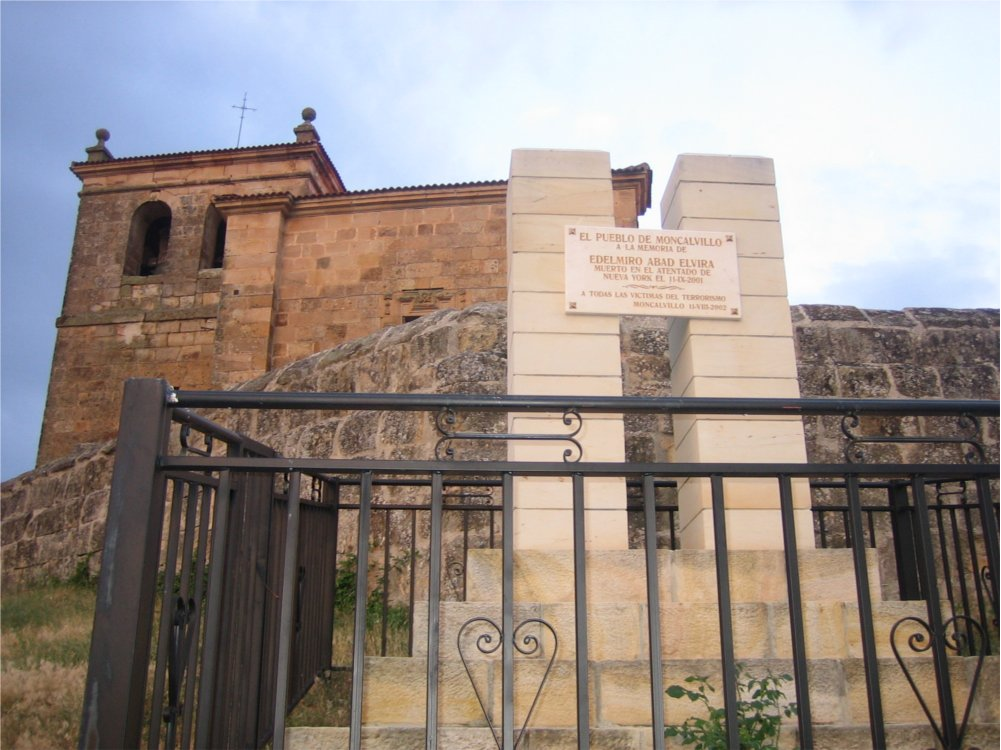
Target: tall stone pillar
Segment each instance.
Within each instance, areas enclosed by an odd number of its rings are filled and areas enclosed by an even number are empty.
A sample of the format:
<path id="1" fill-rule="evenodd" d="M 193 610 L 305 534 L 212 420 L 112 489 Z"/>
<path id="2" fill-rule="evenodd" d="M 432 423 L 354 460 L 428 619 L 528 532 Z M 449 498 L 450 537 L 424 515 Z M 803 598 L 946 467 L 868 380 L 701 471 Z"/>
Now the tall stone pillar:
<path id="1" fill-rule="evenodd" d="M 609 155 L 603 152 L 538 150 L 515 150 L 512 155 L 507 201 L 508 280 L 508 392 L 513 395 L 622 395 L 619 325 L 617 316 L 568 316 L 564 311 L 564 238 L 566 224 L 614 226 L 613 195 Z M 572 549 L 572 489 L 569 477 L 554 478 L 518 478 L 515 484 L 515 547 L 522 549 Z M 620 479 L 593 479 L 586 481 L 586 536 L 588 548 L 623 549 L 628 548 L 624 482 Z M 624 429 L 621 415 L 585 415 L 579 436 L 585 461 L 624 461 Z M 519 434 L 564 434 L 575 428 L 564 424 L 561 414 L 515 415 L 509 421 L 509 432 Z M 562 461 L 566 441 L 513 442 L 508 447 L 511 461 Z"/>
<path id="2" fill-rule="evenodd" d="M 661 204 L 662 228 L 734 232 L 736 237 L 742 308 L 741 320 L 672 318 L 669 331 L 673 395 L 691 397 L 760 397 L 797 399 L 800 395 L 789 305 L 773 161 L 765 158 L 682 155 L 677 160 Z M 807 461 L 801 417 L 772 416 L 699 415 L 674 417 L 675 458 L 679 462 L 798 463 Z M 740 549 L 781 549 L 782 543 L 777 483 L 773 480 L 729 479 L 725 483 L 728 546 Z M 679 486 L 679 507 L 682 545 L 687 548 L 709 548 L 714 545 L 709 480 L 692 479 Z M 793 488 L 798 545 L 813 546 L 808 485 L 797 480 Z"/>

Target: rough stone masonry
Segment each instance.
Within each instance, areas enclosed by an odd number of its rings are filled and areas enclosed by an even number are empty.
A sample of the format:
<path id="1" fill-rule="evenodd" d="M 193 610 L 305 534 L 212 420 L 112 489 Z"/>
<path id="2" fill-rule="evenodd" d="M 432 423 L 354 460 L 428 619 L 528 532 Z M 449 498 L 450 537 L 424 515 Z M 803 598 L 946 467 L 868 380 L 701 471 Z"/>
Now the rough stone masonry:
<path id="1" fill-rule="evenodd" d="M 999 311 L 915 308 L 898 311 L 864 310 L 848 306 L 800 305 L 792 308 L 801 392 L 804 397 L 998 398 Z M 460 311 L 445 310 L 370 335 L 283 366 L 241 386 L 249 390 L 504 393 L 506 373 L 506 310 L 503 303 L 482 303 Z M 7 582 L 71 574 L 82 560 L 97 569 L 102 546 L 109 484 L 114 458 L 114 441 L 94 444 L 4 483 L 0 495 L 3 578 Z M 366 413 L 317 419 L 298 413 L 265 412 L 235 416 L 232 425 L 288 455 L 405 458 L 430 457 L 437 436 L 427 415 Z M 621 319 L 623 385 L 626 395 L 670 396 L 665 319 L 634 317 Z M 670 419 L 643 416 L 626 420 L 626 457 L 634 461 L 668 460 L 673 449 Z M 841 461 L 843 442 L 838 424 L 810 418 L 805 425 L 809 461 Z M 998 421 L 990 419 L 981 426 L 990 461 L 998 461 Z M 918 460 L 935 446 L 886 446 L 885 451 L 908 451 L 907 459 Z"/>

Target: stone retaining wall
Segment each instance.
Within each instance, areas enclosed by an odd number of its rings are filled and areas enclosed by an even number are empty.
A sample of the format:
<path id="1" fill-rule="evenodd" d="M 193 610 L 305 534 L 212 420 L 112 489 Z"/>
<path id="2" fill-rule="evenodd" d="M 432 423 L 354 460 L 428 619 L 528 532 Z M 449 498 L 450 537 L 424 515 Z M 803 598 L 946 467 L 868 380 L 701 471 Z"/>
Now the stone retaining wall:
<path id="1" fill-rule="evenodd" d="M 841 306 L 803 305 L 792 308 L 803 397 L 890 398 L 998 398 L 998 310 L 915 309 L 876 311 Z M 242 385 L 244 390 L 470 393 L 503 394 L 506 364 L 505 331 L 506 309 L 502 303 L 485 303 L 457 311 L 442 311 L 314 355 Z M 71 575 L 82 561 L 96 570 L 101 549 L 115 443 L 91 447 L 3 483 L 0 500 L 3 581 Z M 316 413 L 262 412 L 214 416 L 287 454 L 405 459 L 428 457 L 437 438 L 431 415 L 419 413 Z M 629 395 L 656 396 L 671 395 L 665 319 L 638 317 L 622 319 L 624 391 Z M 639 416 L 626 419 L 628 460 L 670 460 L 672 447 L 670 417 Z M 842 461 L 843 440 L 838 419 L 807 420 L 808 454 L 813 461 Z M 946 448 L 915 446 L 902 454 L 899 446 L 885 446 L 880 458 L 919 460 Z M 503 458 L 504 447 L 496 443 L 460 446 L 465 458 Z M 991 461 L 998 461 L 998 422 L 990 419 L 979 427 Z M 909 420 L 868 424 L 868 429 L 913 431 L 935 426 Z M 464 429 L 498 429 L 504 420 L 476 415 Z"/>

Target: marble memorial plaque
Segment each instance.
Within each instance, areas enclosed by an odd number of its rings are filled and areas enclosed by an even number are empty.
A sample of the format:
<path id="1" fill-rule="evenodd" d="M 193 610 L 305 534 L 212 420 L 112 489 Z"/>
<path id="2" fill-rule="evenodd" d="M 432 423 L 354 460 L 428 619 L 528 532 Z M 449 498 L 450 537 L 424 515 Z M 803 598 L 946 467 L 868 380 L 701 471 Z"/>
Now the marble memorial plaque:
<path id="1" fill-rule="evenodd" d="M 739 319 L 741 315 L 736 239 L 734 233 L 685 230 L 657 230 L 573 225 L 565 228 L 565 311 L 570 314 L 649 315 L 678 317 Z"/>

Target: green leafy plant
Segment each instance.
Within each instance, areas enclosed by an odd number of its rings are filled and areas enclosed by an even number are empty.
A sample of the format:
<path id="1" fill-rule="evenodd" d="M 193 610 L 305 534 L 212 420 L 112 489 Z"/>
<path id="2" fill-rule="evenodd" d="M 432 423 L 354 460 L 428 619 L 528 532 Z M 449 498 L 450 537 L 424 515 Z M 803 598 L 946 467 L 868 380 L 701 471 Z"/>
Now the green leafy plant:
<path id="1" fill-rule="evenodd" d="M 409 609 L 408 605 L 389 604 L 384 611 L 382 597 L 388 573 L 378 577 L 374 586 L 368 594 L 366 604 L 366 622 L 369 627 L 373 627 L 381 623 L 381 619 L 385 614 L 389 628 L 404 629 L 409 626 Z M 346 554 L 338 566 L 334 597 L 335 611 L 341 615 L 354 612 L 357 578 L 357 556 L 353 554 Z M 392 561 L 391 570 L 400 570 L 409 558 L 400 556 Z M 369 570 L 375 566 L 370 563 Z"/>
<path id="2" fill-rule="evenodd" d="M 769 669 L 762 678 L 748 675 L 745 665 L 738 663 L 736 667 L 737 687 L 737 700 L 736 711 L 741 749 L 753 750 L 778 747 L 782 719 L 797 716 L 798 708 L 795 703 L 787 703 L 782 686 L 793 679 L 789 674 L 774 675 Z M 671 685 L 665 692 L 673 699 L 685 699 L 702 705 L 707 712 L 705 717 L 690 717 L 681 724 L 665 726 L 665 737 L 679 737 L 683 745 L 693 745 L 698 750 L 725 750 L 727 744 L 726 709 L 711 705 L 710 694 L 716 690 L 706 676 L 690 676 L 685 679 L 686 685 Z"/>

